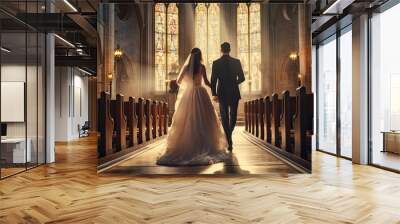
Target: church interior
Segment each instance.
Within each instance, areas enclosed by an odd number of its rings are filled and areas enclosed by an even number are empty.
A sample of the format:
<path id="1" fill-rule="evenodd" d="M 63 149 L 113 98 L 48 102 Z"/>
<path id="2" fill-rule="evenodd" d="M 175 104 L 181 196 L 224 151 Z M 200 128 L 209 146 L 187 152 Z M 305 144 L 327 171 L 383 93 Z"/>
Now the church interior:
<path id="1" fill-rule="evenodd" d="M 211 1 L 55 0 L 1 0 L 0 5 L 0 115 L 1 133 L 0 156 L 0 223 L 333 223 L 400 223 L 400 190 L 400 107 L 396 95 L 400 93 L 400 68 L 398 58 L 400 33 L 396 24 L 400 19 L 400 3 L 396 0 L 301 0 Z M 236 127 L 231 134 L 233 149 L 223 161 L 202 165 L 167 166 L 158 164 L 159 157 L 168 151 L 169 137 L 174 134 L 173 125 L 178 110 L 180 95 L 185 89 L 178 80 L 195 46 L 201 50 L 206 80 L 212 82 L 215 62 L 226 55 L 221 45 L 225 42 L 230 43 L 229 56 L 239 60 L 246 81 L 237 85 L 242 96 L 238 102 Z M 214 97 L 211 88 L 205 87 L 215 114 L 226 132 L 221 104 Z"/>

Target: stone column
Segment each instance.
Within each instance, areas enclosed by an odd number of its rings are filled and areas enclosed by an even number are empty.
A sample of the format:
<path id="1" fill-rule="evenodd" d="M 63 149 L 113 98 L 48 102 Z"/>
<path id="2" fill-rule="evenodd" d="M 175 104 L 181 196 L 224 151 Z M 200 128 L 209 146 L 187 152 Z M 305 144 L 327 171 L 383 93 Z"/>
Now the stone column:
<path id="1" fill-rule="evenodd" d="M 179 65 L 183 65 L 192 48 L 194 47 L 195 43 L 195 19 L 194 4 L 178 4 L 179 12 Z"/>
<path id="2" fill-rule="evenodd" d="M 274 71 L 274 66 L 273 48 L 272 37 L 274 33 L 269 29 L 271 24 L 272 24 L 271 19 L 271 10 L 270 3 L 266 3 L 261 5 L 261 36 L 262 36 L 261 40 L 262 66 L 261 70 L 262 74 L 262 93 L 265 95 L 270 95 L 273 93 L 274 89 L 275 78 Z"/>
<path id="3" fill-rule="evenodd" d="M 279 94 L 284 90 L 289 90 L 293 96 L 298 83 L 297 80 L 299 70 L 298 60 L 291 60 L 288 56 L 292 53 L 298 53 L 299 48 L 298 15 L 298 9 L 296 4 L 267 4 L 262 5 L 262 37 L 263 75 L 263 93 L 269 95 L 274 92 Z"/>
<path id="4" fill-rule="evenodd" d="M 112 94 L 112 98 L 115 98 L 116 91 L 115 86 L 115 80 L 116 80 L 114 68 L 114 60 L 115 38 L 115 12 L 113 4 L 103 4 L 102 15 L 103 24 L 99 24 L 103 26 L 102 44 L 103 48 L 102 57 L 103 55 L 103 68 L 101 72 L 102 73 L 98 73 L 98 81 L 100 81 L 100 86 L 99 91 L 109 91 L 111 90 Z M 113 75 L 113 79 L 112 81 L 111 88 L 110 90 L 110 85 L 111 81 L 108 77 L 109 73 Z"/>
<path id="5" fill-rule="evenodd" d="M 231 45 L 231 54 L 233 57 L 237 57 L 237 51 L 238 53 L 237 46 L 237 9 L 238 5 L 236 4 L 220 4 L 221 22 L 220 20 L 221 30 L 221 34 L 220 38 L 221 42 L 229 42 Z"/>
<path id="6" fill-rule="evenodd" d="M 143 12 L 144 23 L 144 27 L 141 36 L 141 43 L 143 47 L 141 47 L 141 63 L 140 82 L 141 84 L 139 93 L 143 96 L 147 97 L 151 97 L 151 95 L 154 91 L 155 87 L 154 82 L 154 9 L 154 4 L 141 4 L 141 9 Z"/>
<path id="7" fill-rule="evenodd" d="M 311 15 L 310 6 L 307 4 L 299 4 L 298 17 L 299 29 L 299 68 L 300 72 L 299 73 L 302 85 L 306 87 L 308 93 L 310 93 L 312 88 L 311 83 L 312 76 L 311 69 L 311 39 Z"/>

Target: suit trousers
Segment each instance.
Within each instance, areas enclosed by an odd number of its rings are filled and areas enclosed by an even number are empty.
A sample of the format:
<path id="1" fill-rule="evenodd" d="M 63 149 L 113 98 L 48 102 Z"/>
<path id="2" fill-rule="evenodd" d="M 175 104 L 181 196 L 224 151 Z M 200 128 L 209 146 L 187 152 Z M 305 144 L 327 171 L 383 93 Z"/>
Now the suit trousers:
<path id="1" fill-rule="evenodd" d="M 231 103 L 221 102 L 219 104 L 222 123 L 228 142 L 230 145 L 232 142 L 232 133 L 235 127 L 237 119 L 237 114 L 239 99 Z"/>

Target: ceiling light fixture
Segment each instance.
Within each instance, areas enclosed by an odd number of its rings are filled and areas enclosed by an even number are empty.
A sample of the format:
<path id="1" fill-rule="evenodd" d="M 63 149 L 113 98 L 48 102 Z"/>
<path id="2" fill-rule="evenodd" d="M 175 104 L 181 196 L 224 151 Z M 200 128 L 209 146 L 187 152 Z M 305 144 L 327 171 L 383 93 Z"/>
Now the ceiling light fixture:
<path id="1" fill-rule="evenodd" d="M 89 75 L 89 76 L 93 75 L 93 74 L 83 69 L 78 67 L 78 70 L 85 74 Z"/>
<path id="2" fill-rule="evenodd" d="M 67 0 L 63 0 L 65 4 L 69 6 L 74 12 L 78 12 L 78 10 Z"/>
<path id="3" fill-rule="evenodd" d="M 346 8 L 354 2 L 356 0 L 337 0 L 334 2 L 324 10 L 322 14 L 327 15 L 335 15 L 342 14 L 344 9 Z"/>
<path id="4" fill-rule="evenodd" d="M 0 47 L 1 51 L 8 53 L 12 53 L 10 52 L 12 51 L 4 47 L 1 47 L 1 49 Z"/>
<path id="5" fill-rule="evenodd" d="M 75 48 L 75 45 L 68 41 L 62 37 L 56 34 L 53 35 L 63 42 L 69 46 L 73 48 Z"/>

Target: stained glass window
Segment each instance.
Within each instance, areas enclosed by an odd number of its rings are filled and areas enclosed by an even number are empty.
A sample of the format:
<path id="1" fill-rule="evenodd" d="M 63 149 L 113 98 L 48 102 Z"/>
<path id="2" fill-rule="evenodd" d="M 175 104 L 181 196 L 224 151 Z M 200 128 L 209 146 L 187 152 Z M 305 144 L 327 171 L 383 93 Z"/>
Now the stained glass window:
<path id="1" fill-rule="evenodd" d="M 210 75 L 210 71 L 213 61 L 217 59 L 220 55 L 220 11 L 218 3 L 197 3 L 195 11 L 195 42 L 196 46 L 202 50 L 203 55 L 203 59 L 207 69 L 207 74 Z"/>
<path id="2" fill-rule="evenodd" d="M 243 67 L 245 74 L 246 80 L 241 86 L 241 90 L 248 93 L 261 91 L 261 25 L 260 3 L 239 3 L 237 10 L 237 28 L 238 50 L 238 55 Z"/>
<path id="3" fill-rule="evenodd" d="M 178 6 L 174 3 L 167 4 L 163 3 L 156 3 L 155 6 L 155 74 L 155 87 L 156 91 L 164 91 L 166 88 L 166 81 L 168 73 L 172 72 L 179 66 L 178 63 L 179 58 L 178 55 L 179 41 L 178 37 L 179 33 L 178 12 Z"/>

